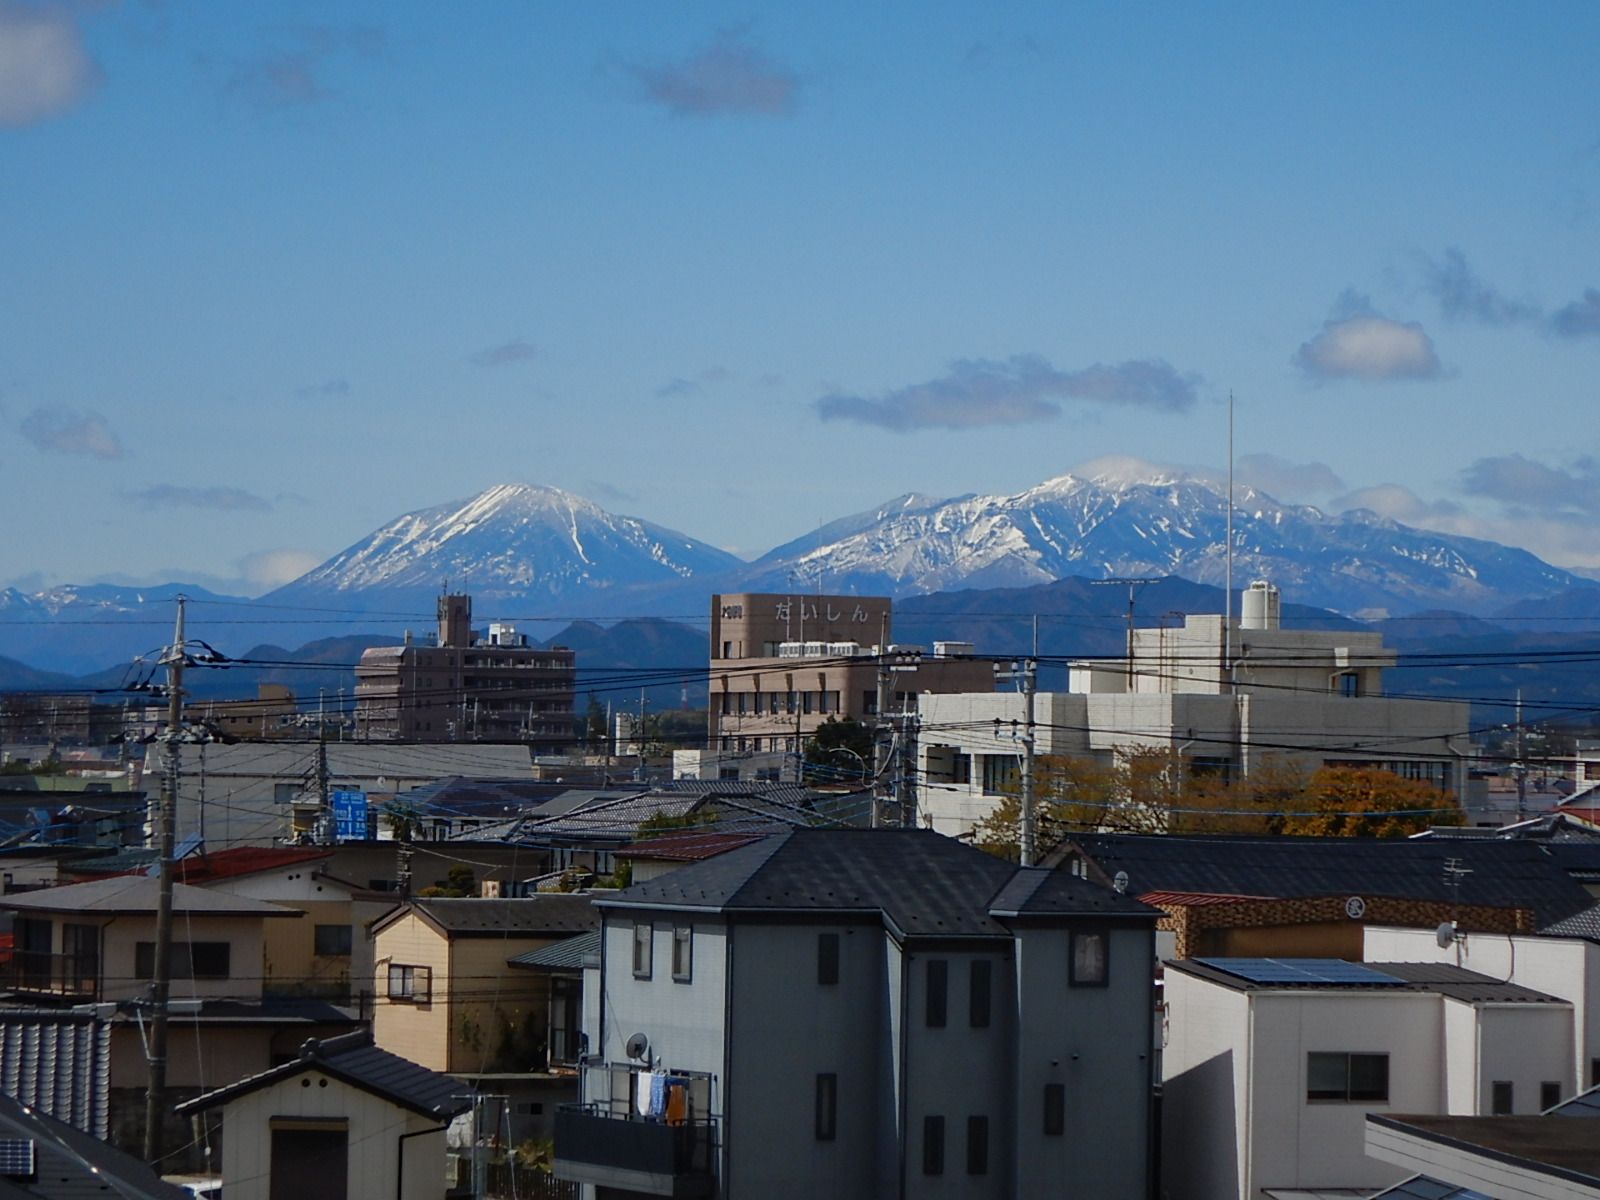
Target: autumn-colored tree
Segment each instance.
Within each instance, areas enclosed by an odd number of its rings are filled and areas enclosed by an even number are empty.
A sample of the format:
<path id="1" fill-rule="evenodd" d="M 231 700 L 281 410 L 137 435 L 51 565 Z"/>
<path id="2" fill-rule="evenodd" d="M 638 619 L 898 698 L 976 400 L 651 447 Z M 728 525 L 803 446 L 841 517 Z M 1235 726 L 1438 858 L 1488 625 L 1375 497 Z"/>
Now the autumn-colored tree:
<path id="1" fill-rule="evenodd" d="M 1271 831 L 1306 836 L 1379 837 L 1405 837 L 1433 826 L 1463 825 L 1465 817 L 1456 799 L 1447 792 L 1421 781 L 1405 779 L 1389 771 L 1375 768 L 1325 767 L 1318 770 L 1295 800 L 1282 806 L 1282 815 L 1272 819 Z"/>

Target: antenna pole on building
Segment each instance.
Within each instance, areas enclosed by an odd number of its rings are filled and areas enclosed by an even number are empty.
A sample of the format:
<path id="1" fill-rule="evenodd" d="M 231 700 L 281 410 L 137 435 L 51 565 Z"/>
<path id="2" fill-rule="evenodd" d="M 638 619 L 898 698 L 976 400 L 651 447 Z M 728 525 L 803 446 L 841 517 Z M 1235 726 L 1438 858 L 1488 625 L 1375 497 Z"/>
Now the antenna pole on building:
<path id="1" fill-rule="evenodd" d="M 1226 682 L 1231 692 L 1233 661 L 1233 565 L 1234 543 L 1233 529 L 1234 503 L 1234 396 L 1230 388 L 1228 400 L 1227 421 L 1227 455 L 1228 459 L 1227 480 L 1225 578 L 1225 610 L 1223 663 Z"/>
<path id="2" fill-rule="evenodd" d="M 168 712 L 157 832 L 159 877 L 151 994 L 152 1015 L 148 1047 L 148 1085 L 145 1116 L 144 1159 L 159 1172 L 163 1146 L 164 1093 L 166 1089 L 169 999 L 170 995 L 174 876 L 174 851 L 177 797 L 180 776 L 179 741 L 182 718 L 182 681 L 186 655 L 185 634 L 185 596 L 178 595 L 174 642 L 162 658 L 168 673 Z"/>

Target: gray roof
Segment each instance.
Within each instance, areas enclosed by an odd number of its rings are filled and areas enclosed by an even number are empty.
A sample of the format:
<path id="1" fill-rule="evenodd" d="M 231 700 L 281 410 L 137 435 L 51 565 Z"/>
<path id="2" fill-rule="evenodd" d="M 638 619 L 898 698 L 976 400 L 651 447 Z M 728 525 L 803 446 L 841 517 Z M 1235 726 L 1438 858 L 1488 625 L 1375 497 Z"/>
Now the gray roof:
<path id="1" fill-rule="evenodd" d="M 507 959 L 509 965 L 532 969 L 578 971 L 582 969 L 586 957 L 599 953 L 601 938 L 599 930 L 594 930 Z"/>
<path id="2" fill-rule="evenodd" d="M 110 1042 L 110 1025 L 87 1013 L 0 1007 L 0 1091 L 98 1138 L 108 1135 Z"/>
<path id="3" fill-rule="evenodd" d="M 1153 920 L 1160 914 L 1121 896 L 1108 908 L 1097 892 L 1110 891 L 1088 881 L 1044 880 L 1035 871 L 1010 888 L 1018 869 L 998 858 L 930 830 L 791 829 L 612 894 L 595 896 L 597 907 L 691 907 L 725 911 L 787 911 L 882 920 L 898 937 L 1010 937 L 1010 931 L 994 917 L 1020 912 L 1029 916 L 1103 914 L 1111 912 Z M 1003 895 L 1009 907 L 1002 913 L 991 905 Z"/>
<path id="4" fill-rule="evenodd" d="M 0 897 L 0 909 L 40 912 L 80 912 L 104 915 L 148 914 L 157 912 L 159 881 L 156 877 L 138 875 L 112 877 Z M 175 915 L 190 917 L 221 916 L 302 917 L 301 911 L 216 890 L 174 882 L 172 908 Z"/>
<path id="5" fill-rule="evenodd" d="M 794 785 L 752 786 L 726 782 L 682 781 L 671 787 L 637 788 L 621 795 L 605 793 L 560 815 L 533 814 L 519 822 L 511 838 L 541 844 L 579 841 L 621 843 L 635 840 L 641 827 L 653 819 L 681 821 L 693 816 L 708 816 L 707 825 L 720 832 L 762 832 L 831 822 L 814 811 L 815 792 Z"/>
<path id="6" fill-rule="evenodd" d="M 313 1069 L 422 1115 L 442 1120 L 467 1110 L 471 1102 L 462 1095 L 467 1089 L 457 1079 L 431 1070 L 375 1046 L 370 1031 L 360 1030 L 336 1037 L 305 1042 L 296 1059 L 177 1105 L 176 1112 L 189 1113 L 212 1108 L 245 1094 Z"/>
<path id="7" fill-rule="evenodd" d="M 991 903 L 990 911 L 997 916 L 1018 917 L 1067 913 L 1112 916 L 1162 916 L 1160 911 L 1131 897 L 1064 870 L 1036 867 L 1019 869 Z"/>
<path id="8" fill-rule="evenodd" d="M 1508 983 L 1452 964 L 1371 962 L 1359 964 L 1366 976 L 1376 973 L 1389 979 L 1352 979 L 1345 981 L 1308 978 L 1301 980 L 1281 978 L 1257 981 L 1227 969 L 1231 962 L 1246 964 L 1268 961 L 1259 959 L 1208 958 L 1167 961 L 1166 968 L 1244 992 L 1293 990 L 1316 991 L 1330 990 L 1384 993 L 1429 992 L 1467 1003 L 1482 1004 L 1526 1003 L 1559 1005 L 1569 1003 L 1560 998 L 1516 984 Z M 1305 963 L 1309 966 L 1326 960 L 1287 958 L 1285 964 Z"/>
<path id="9" fill-rule="evenodd" d="M 1578 1117 L 1600 1117 L 1600 1087 L 1594 1087 L 1548 1110 L 1542 1115 L 1549 1116 Z"/>
<path id="10" fill-rule="evenodd" d="M 414 912 L 433 925 L 455 937 L 514 935 L 529 936 L 570 934 L 598 928 L 599 920 L 592 907 L 590 895 L 585 893 L 541 893 L 535 896 L 511 898 L 417 898 L 379 919 L 372 927 L 373 933 L 393 923 L 408 912 Z"/>
<path id="11" fill-rule="evenodd" d="M 1532 910 L 1536 926 L 1559 920 L 1594 904 L 1594 899 L 1569 871 L 1590 854 L 1600 865 L 1600 848 L 1576 843 L 1557 845 L 1518 839 L 1438 839 L 1324 838 L 1277 836 L 1086 834 L 1074 836 L 1045 859 L 1051 865 L 1078 849 L 1107 880 L 1126 870 L 1132 894 L 1167 891 L 1275 898 L 1298 898 L 1343 895 L 1374 896 Z M 1469 872 L 1459 878 L 1459 894 L 1447 883 L 1446 860 L 1457 859 Z"/>
<path id="12" fill-rule="evenodd" d="M 1600 902 L 1590 907 L 1557 921 L 1551 922 L 1538 930 L 1542 934 L 1553 936 L 1584 938 L 1593 941 L 1600 942 Z"/>
<path id="13" fill-rule="evenodd" d="M 162 1181 L 143 1161 L 84 1131 L 37 1108 L 26 1108 L 16 1097 L 0 1093 L 0 1137 L 32 1140 L 37 1166 L 36 1179 L 24 1185 L 18 1182 L 14 1194 L 51 1200 L 103 1200 L 109 1194 L 132 1200 L 188 1200 L 188 1192 Z"/>

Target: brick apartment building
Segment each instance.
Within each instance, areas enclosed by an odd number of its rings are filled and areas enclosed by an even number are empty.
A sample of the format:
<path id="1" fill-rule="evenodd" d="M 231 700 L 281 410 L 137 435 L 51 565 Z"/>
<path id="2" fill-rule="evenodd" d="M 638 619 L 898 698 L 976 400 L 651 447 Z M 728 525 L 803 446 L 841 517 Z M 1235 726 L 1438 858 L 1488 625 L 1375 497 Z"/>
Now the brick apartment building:
<path id="1" fill-rule="evenodd" d="M 555 753 L 570 747 L 574 740 L 575 653 L 567 648 L 536 648 L 510 624 L 492 623 L 482 640 L 473 632 L 471 596 L 449 594 L 438 599 L 438 633 L 432 644 L 417 643 L 408 635 L 405 645 L 366 649 L 357 667 L 356 716 L 358 738 L 422 742 L 485 741 L 528 743 L 536 753 Z"/>

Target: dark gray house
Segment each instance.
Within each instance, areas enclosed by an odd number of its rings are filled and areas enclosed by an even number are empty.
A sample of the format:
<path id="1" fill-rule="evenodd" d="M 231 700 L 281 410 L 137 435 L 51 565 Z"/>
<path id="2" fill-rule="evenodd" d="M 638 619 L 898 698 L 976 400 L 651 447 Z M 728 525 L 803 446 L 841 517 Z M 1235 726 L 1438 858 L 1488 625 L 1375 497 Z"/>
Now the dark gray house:
<path id="1" fill-rule="evenodd" d="M 582 1104 L 557 1114 L 556 1171 L 594 1196 L 860 1197 L 1028 1197 L 1064 1194 L 1141 1200 L 1150 1189 L 1154 910 L 1090 880 L 1047 869 L 1020 869 L 932 831 L 796 829 L 764 839 L 594 902 L 602 915 L 599 966 L 587 972 Z"/>

